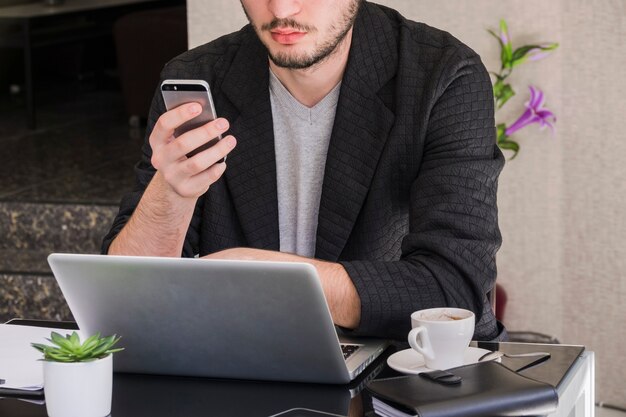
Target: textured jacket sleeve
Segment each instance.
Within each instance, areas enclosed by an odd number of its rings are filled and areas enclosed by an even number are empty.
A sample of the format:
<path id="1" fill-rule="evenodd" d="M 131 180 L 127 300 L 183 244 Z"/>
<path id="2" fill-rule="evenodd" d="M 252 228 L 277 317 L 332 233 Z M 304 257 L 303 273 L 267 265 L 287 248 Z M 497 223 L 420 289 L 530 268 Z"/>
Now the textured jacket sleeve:
<path id="1" fill-rule="evenodd" d="M 479 58 L 467 48 L 458 48 L 448 54 L 447 63 L 439 81 L 428 123 L 421 166 L 410 190 L 410 209 L 409 232 L 402 241 L 402 252 L 400 260 L 391 262 L 362 260 L 341 262 L 357 288 L 361 301 L 361 321 L 356 333 L 404 339 L 410 328 L 410 314 L 419 309 L 447 306 L 461 307 L 474 311 L 477 317 L 475 337 L 479 339 L 492 339 L 498 336 L 498 326 L 485 296 L 495 283 L 496 273 L 495 254 L 501 243 L 497 220 L 496 190 L 498 176 L 503 166 L 503 157 L 495 143 L 495 130 L 492 88 L 488 74 Z"/>

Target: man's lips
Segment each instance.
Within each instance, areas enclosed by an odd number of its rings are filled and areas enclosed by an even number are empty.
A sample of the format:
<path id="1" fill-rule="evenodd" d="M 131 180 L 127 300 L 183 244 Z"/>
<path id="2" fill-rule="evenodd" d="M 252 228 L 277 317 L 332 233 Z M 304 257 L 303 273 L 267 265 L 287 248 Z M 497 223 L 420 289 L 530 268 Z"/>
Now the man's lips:
<path id="1" fill-rule="evenodd" d="M 271 31 L 271 36 L 273 40 L 281 44 L 287 45 L 295 43 L 307 34 L 306 32 L 302 32 L 291 30 L 282 30 L 278 29 Z"/>

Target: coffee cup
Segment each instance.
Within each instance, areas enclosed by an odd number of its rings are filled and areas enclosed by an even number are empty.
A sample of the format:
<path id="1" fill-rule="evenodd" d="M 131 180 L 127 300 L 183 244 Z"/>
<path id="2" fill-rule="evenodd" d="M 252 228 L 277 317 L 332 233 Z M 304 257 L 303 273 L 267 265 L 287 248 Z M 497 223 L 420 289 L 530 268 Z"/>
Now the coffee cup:
<path id="1" fill-rule="evenodd" d="M 423 356 L 427 367 L 431 369 L 443 370 L 463 365 L 464 353 L 468 347 L 474 333 L 475 319 L 474 313 L 468 310 L 456 308 L 432 308 L 414 312 L 411 316 L 412 329 L 408 336 L 408 341 L 411 347 Z"/>

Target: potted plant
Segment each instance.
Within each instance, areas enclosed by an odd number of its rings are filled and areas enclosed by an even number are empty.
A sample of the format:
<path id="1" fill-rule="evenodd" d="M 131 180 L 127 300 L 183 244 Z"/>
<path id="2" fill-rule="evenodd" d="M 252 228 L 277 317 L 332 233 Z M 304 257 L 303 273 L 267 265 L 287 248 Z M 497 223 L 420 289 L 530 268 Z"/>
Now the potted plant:
<path id="1" fill-rule="evenodd" d="M 54 346 L 32 343 L 33 347 L 44 354 L 43 362 L 44 390 L 47 412 L 50 417 L 104 417 L 109 415 L 111 411 L 113 370 L 112 363 L 112 354 L 123 350 L 122 348 L 112 349 L 120 338 L 115 335 L 101 338 L 99 333 L 88 338 L 82 344 L 77 332 L 64 336 L 52 331 L 49 340 Z"/>
<path id="2" fill-rule="evenodd" d="M 502 108 L 516 93 L 512 86 L 508 81 L 514 69 L 523 64 L 540 60 L 547 57 L 559 47 L 558 43 L 551 42 L 526 45 L 514 48 L 506 20 L 501 19 L 499 34 L 489 29 L 488 32 L 498 41 L 500 48 L 500 56 L 501 66 L 498 72 L 490 72 L 493 78 L 493 89 L 496 112 Z M 540 89 L 534 86 L 528 86 L 530 97 L 525 104 L 525 108 L 516 121 L 509 125 L 503 122 L 497 123 L 496 128 L 497 145 L 503 150 L 512 151 L 511 161 L 516 157 L 520 149 L 520 144 L 510 137 L 530 125 L 537 124 L 543 129 L 549 127 L 554 133 L 555 113 L 544 107 L 545 101 L 545 95 Z M 507 296 L 505 291 L 500 284 L 496 284 L 496 319 L 503 321 Z"/>
<path id="3" fill-rule="evenodd" d="M 546 43 L 526 45 L 514 49 L 508 30 L 508 26 L 505 20 L 501 20 L 499 35 L 489 29 L 489 33 L 499 41 L 500 51 L 501 67 L 498 72 L 490 72 L 494 79 L 493 88 L 496 112 L 502 108 L 516 93 L 507 80 L 517 66 L 526 63 L 540 60 L 550 55 L 560 45 L 556 43 Z M 538 124 L 542 129 L 548 127 L 553 131 L 556 120 L 554 113 L 544 107 L 545 99 L 544 93 L 540 89 L 529 85 L 530 95 L 529 101 L 525 105 L 526 109 L 512 125 L 508 126 L 504 123 L 497 123 L 497 144 L 501 149 L 513 151 L 512 160 L 516 157 L 520 148 L 519 144 L 509 137 L 516 132 L 532 124 Z"/>

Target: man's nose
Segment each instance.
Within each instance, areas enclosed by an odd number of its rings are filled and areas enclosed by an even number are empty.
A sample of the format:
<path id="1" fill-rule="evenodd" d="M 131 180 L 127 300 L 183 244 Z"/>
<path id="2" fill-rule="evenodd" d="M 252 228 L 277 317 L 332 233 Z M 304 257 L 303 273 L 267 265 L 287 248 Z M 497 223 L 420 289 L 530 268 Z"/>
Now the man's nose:
<path id="1" fill-rule="evenodd" d="M 279 19 L 284 18 L 288 18 L 297 15 L 301 10 L 301 4 L 302 0 L 270 0 L 268 6 L 269 10 L 275 17 Z"/>

